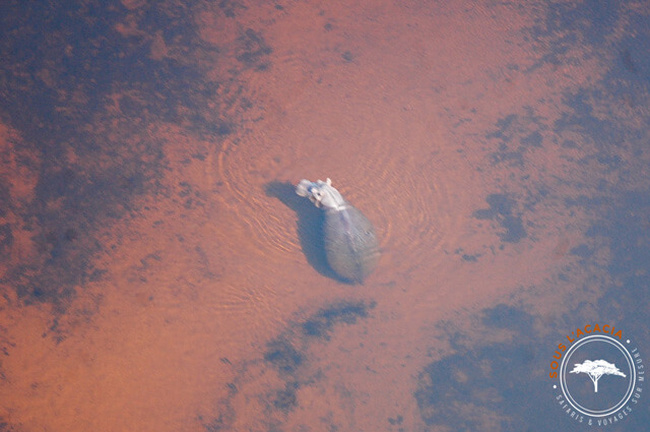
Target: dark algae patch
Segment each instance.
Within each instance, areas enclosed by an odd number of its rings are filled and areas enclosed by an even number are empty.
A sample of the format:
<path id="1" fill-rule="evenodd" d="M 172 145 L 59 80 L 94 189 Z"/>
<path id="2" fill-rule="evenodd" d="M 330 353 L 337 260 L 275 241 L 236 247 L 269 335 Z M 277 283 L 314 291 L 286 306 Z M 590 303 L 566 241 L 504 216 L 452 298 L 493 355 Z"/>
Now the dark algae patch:
<path id="1" fill-rule="evenodd" d="M 287 416 L 301 407 L 300 390 L 305 389 L 318 392 L 329 387 L 328 372 L 314 366 L 319 364 L 314 357 L 313 345 L 331 342 L 331 335 L 343 326 L 358 325 L 361 320 L 368 317 L 375 304 L 361 301 L 342 301 L 323 307 L 304 319 L 294 321 L 278 336 L 265 345 L 261 359 L 241 365 L 235 382 L 231 384 L 233 390 L 228 398 L 220 403 L 219 410 L 223 414 L 211 420 L 203 419 L 205 431 L 228 430 L 235 420 L 231 407 L 236 403 L 260 405 L 250 412 L 263 412 L 262 417 L 258 420 L 270 430 L 281 430 Z M 277 377 L 274 384 L 264 386 L 256 391 L 256 396 L 246 402 L 238 398 L 243 397 L 239 389 L 257 385 L 254 377 L 272 374 Z M 323 430 L 337 430 L 338 426 L 331 419 L 321 418 Z"/>
<path id="2" fill-rule="evenodd" d="M 202 6 L 200 2 L 166 1 L 126 8 L 120 2 L 110 3 L 91 0 L 66 4 L 49 5 L 43 2 L 9 1 L 3 3 L 0 23 L 0 121 L 10 128 L 9 148 L 0 163 L 8 181 L 17 181 L 12 173 L 20 172 L 26 181 L 34 178 L 33 195 L 28 198 L 12 196 L 8 189 L 0 187 L 0 212 L 10 215 L 13 222 L 0 225 L 0 256 L 12 257 L 16 237 L 31 238 L 36 251 L 30 260 L 12 261 L 0 283 L 13 289 L 23 304 L 47 303 L 54 305 L 56 313 L 64 313 L 81 290 L 100 279 L 106 271 L 96 267 L 94 259 L 101 254 L 110 255 L 117 239 L 106 240 L 106 228 L 124 223 L 146 211 L 139 202 L 143 197 L 154 196 L 165 201 L 174 193 L 163 186 L 163 178 L 170 169 L 163 129 L 165 124 L 177 125 L 186 133 L 198 139 L 209 139 L 217 147 L 222 139 L 240 127 L 243 112 L 254 107 L 234 78 L 243 70 L 265 66 L 271 49 L 260 32 L 248 30 L 229 47 L 220 47 L 200 38 L 194 18 Z M 220 76 L 207 77 L 208 65 L 218 61 L 228 49 L 233 52 L 232 67 L 223 67 Z M 187 196 L 183 203 L 187 211 L 201 205 L 201 197 Z"/>
<path id="3" fill-rule="evenodd" d="M 299 353 L 289 341 L 285 339 L 276 339 L 268 344 L 267 350 L 264 354 L 264 360 L 271 364 L 280 372 L 290 374 L 295 373 L 304 361 L 304 354 Z"/>
<path id="4" fill-rule="evenodd" d="M 302 323 L 302 331 L 305 336 L 327 339 L 329 339 L 329 334 L 332 330 L 335 324 L 341 323 L 348 324 L 355 324 L 358 318 L 365 318 L 368 314 L 368 308 L 374 307 L 374 304 L 367 305 L 363 302 L 358 302 L 354 303 L 342 303 L 328 307 L 319 311 L 311 318 Z"/>
<path id="5" fill-rule="evenodd" d="M 485 220 L 493 220 L 498 222 L 505 231 L 499 234 L 502 241 L 512 243 L 516 243 L 527 237 L 527 234 L 524 227 L 521 216 L 515 212 L 516 202 L 511 198 L 504 194 L 491 194 L 486 198 L 489 208 L 476 210 L 473 216 L 478 219 Z"/>
<path id="6" fill-rule="evenodd" d="M 535 317 L 525 310 L 507 304 L 499 304 L 493 308 L 485 309 L 480 316 L 472 318 L 477 330 L 469 333 L 449 323 L 441 325 L 453 347 L 454 353 L 430 364 L 423 369 L 418 378 L 418 387 L 414 394 L 422 419 L 427 425 L 444 427 L 459 431 L 492 430 L 500 431 L 513 430 L 553 430 L 555 425 L 560 426 L 561 416 L 547 419 L 543 412 L 552 412 L 552 396 L 550 391 L 547 399 L 536 397 L 544 386 L 543 377 L 534 372 L 541 350 L 553 341 L 534 330 Z M 537 421 L 544 425 L 542 429 L 530 428 Z"/>

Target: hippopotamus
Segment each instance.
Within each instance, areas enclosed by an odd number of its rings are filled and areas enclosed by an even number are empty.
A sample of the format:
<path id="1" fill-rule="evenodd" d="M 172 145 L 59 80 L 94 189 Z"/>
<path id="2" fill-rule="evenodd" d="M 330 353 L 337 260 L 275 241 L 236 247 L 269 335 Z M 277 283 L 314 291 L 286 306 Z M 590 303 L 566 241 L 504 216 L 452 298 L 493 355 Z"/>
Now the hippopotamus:
<path id="1" fill-rule="evenodd" d="M 329 178 L 324 182 L 320 180 L 314 182 L 304 179 L 300 181 L 296 187 L 296 193 L 301 196 L 306 197 L 317 207 L 323 209 L 325 217 L 323 231 L 326 256 L 330 266 L 342 279 L 354 283 L 362 283 L 377 265 L 379 258 L 379 247 L 374 228 L 370 221 L 356 208 L 346 201 L 338 190 L 332 186 L 332 182 Z"/>

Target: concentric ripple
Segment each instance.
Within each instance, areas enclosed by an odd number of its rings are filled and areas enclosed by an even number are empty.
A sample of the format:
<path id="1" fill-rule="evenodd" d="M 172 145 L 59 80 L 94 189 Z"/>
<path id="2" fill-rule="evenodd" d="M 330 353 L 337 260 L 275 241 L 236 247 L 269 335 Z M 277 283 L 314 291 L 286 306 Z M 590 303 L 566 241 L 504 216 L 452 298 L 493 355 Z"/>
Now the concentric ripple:
<path id="1" fill-rule="evenodd" d="M 463 202 L 468 169 L 458 153 L 436 128 L 426 100 L 418 99 L 419 92 L 414 90 L 408 104 L 398 101 L 350 100 L 343 111 L 339 101 L 325 94 L 305 92 L 292 101 L 291 113 L 283 112 L 259 122 L 251 131 L 224 144 L 217 158 L 217 170 L 228 193 L 226 203 L 246 226 L 259 251 L 270 256 L 272 266 L 286 259 L 297 260 L 302 252 L 296 230 L 296 215 L 276 198 L 267 195 L 264 188 L 272 182 L 295 184 L 302 178 L 313 180 L 330 178 L 346 199 L 362 211 L 375 225 L 384 256 L 379 265 L 387 278 L 419 269 L 435 268 L 437 257 L 448 245 L 453 244 L 460 218 L 458 214 L 466 207 Z"/>

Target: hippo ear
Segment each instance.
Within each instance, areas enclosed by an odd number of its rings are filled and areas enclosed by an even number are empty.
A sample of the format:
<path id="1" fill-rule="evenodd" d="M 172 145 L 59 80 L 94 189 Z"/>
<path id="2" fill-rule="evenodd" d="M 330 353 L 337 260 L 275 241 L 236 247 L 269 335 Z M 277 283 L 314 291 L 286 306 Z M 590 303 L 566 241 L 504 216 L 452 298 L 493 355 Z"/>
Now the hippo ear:
<path id="1" fill-rule="evenodd" d="M 332 182 L 330 178 L 327 178 L 326 180 L 326 184 L 329 186 L 331 186 Z"/>

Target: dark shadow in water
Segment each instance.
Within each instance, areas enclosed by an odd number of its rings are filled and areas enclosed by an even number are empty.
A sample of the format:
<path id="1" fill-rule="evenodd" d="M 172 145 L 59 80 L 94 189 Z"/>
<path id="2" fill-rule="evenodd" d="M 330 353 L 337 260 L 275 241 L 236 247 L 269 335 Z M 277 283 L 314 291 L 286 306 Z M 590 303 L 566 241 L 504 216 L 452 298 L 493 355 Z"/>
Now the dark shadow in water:
<path id="1" fill-rule="evenodd" d="M 350 301 L 341 301 L 322 308 L 306 318 L 292 322 L 288 326 L 280 335 L 268 342 L 264 351 L 261 364 L 256 360 L 244 365 L 234 383 L 229 384 L 231 394 L 221 402 L 218 408 L 219 415 L 210 419 L 205 416 L 198 416 L 206 432 L 233 430 L 233 424 L 239 415 L 251 415 L 247 412 L 235 412 L 233 406 L 248 403 L 236 400 L 240 395 L 239 388 L 250 384 L 257 385 L 257 366 L 275 371 L 280 379 L 280 383 L 265 388 L 253 398 L 244 391 L 245 397 L 262 404 L 263 419 L 259 422 L 264 425 L 266 430 L 283 430 L 282 425 L 287 416 L 300 405 L 300 389 L 309 388 L 320 388 L 329 385 L 327 372 L 313 365 L 313 356 L 311 349 L 313 345 L 327 343 L 332 333 L 343 324 L 352 325 L 369 316 L 370 312 L 375 306 L 376 302 Z M 313 430 L 338 430 L 343 427 L 327 417 L 321 417 L 321 427 L 312 424 Z"/>
<path id="2" fill-rule="evenodd" d="M 528 324 L 532 318 L 525 313 L 502 304 L 493 310 L 488 310 L 480 323 L 494 330 L 495 334 L 508 329 L 517 329 L 515 337 L 510 342 L 483 343 L 473 344 L 475 335 L 466 334 L 456 329 L 445 329 L 456 353 L 428 365 L 419 376 L 419 384 L 415 395 L 422 419 L 428 425 L 444 425 L 455 431 L 496 430 L 562 430 L 560 426 L 561 412 L 546 421 L 540 418 L 542 429 L 527 428 L 536 417 L 543 417 L 542 413 L 553 412 L 550 384 L 545 385 L 536 372 L 540 348 L 554 346 L 543 343 Z M 548 398 L 538 397 L 548 392 Z"/>
<path id="3" fill-rule="evenodd" d="M 278 199 L 284 204 L 295 212 L 298 218 L 297 225 L 297 230 L 299 239 L 303 252 L 309 263 L 316 271 L 325 276 L 343 283 L 351 284 L 351 282 L 341 278 L 332 270 L 327 261 L 324 242 L 323 223 L 324 225 L 324 215 L 322 211 L 314 206 L 308 199 L 298 196 L 295 192 L 295 186 L 287 182 L 270 182 L 265 187 L 266 194 Z"/>
<path id="4" fill-rule="evenodd" d="M 301 324 L 303 334 L 307 337 L 321 338 L 325 340 L 331 339 L 329 335 L 333 329 L 334 325 L 338 323 L 355 324 L 358 318 L 364 318 L 368 316 L 368 307 L 374 307 L 374 303 L 367 305 L 358 301 L 357 303 L 340 303 L 320 310 L 309 319 Z"/>
<path id="5" fill-rule="evenodd" d="M 505 232 L 498 234 L 503 242 L 517 243 L 528 236 L 523 224 L 521 215 L 512 213 L 516 203 L 515 200 L 503 194 L 492 194 L 485 198 L 490 207 L 487 209 L 480 209 L 474 212 L 473 216 L 478 219 L 485 220 L 495 220 L 504 228 Z"/>
<path id="6" fill-rule="evenodd" d="M 587 324 L 602 323 L 613 325 L 634 342 L 629 347 L 637 346 L 643 359 L 647 362 L 650 331 L 646 324 L 650 301 L 648 290 L 650 286 L 650 190 L 616 190 L 613 185 L 608 195 L 584 196 L 566 202 L 567 207 L 599 215 L 585 234 L 598 245 L 606 244 L 611 252 L 611 258 L 607 267 L 611 280 L 601 281 L 604 286 L 586 287 L 576 286 L 574 295 L 582 300 L 575 308 L 551 321 L 547 316 L 537 314 L 534 309 L 502 304 L 483 310 L 479 316 L 469 318 L 471 324 L 450 322 L 439 325 L 455 352 L 427 365 L 418 376 L 418 389 L 414 392 L 422 420 L 428 425 L 456 431 L 485 430 L 523 430 L 532 431 L 565 430 L 582 427 L 557 403 L 549 374 L 553 351 L 566 335 Z M 633 411 L 617 423 L 607 425 L 608 431 L 645 430 L 650 418 L 645 396 L 641 395 L 638 406 L 632 405 Z M 572 254 L 579 257 L 579 266 L 586 271 L 603 267 L 591 246 L 581 245 L 572 250 Z M 480 210 L 476 217 L 490 219 L 509 213 L 511 207 L 505 198 L 488 200 L 491 209 Z M 610 167 L 618 167 L 618 162 L 612 161 Z"/>
<path id="7" fill-rule="evenodd" d="M 532 431 L 571 430 L 578 427 L 585 427 L 586 418 L 581 425 L 567 413 L 556 399 L 560 390 L 554 390 L 549 375 L 553 351 L 571 330 L 593 322 L 616 323 L 617 328 L 626 328 L 635 341 L 644 341 L 645 331 L 637 320 L 623 318 L 619 321 L 612 319 L 617 313 L 608 313 L 604 303 L 596 313 L 586 313 L 582 305 L 554 323 L 552 332 L 536 317 L 523 308 L 500 304 L 493 308 L 485 309 L 482 315 L 471 319 L 473 325 L 458 327 L 453 323 L 442 323 L 442 327 L 455 352 L 426 366 L 418 376 L 418 387 L 414 394 L 423 421 L 428 425 L 456 431 L 490 430 L 495 431 Z M 642 430 L 650 419 L 647 410 L 639 409 L 647 403 L 642 395 L 640 401 L 641 405 L 616 424 L 608 424 L 607 429 L 611 431 Z M 639 295 L 644 290 L 637 286 L 635 290 Z"/>
<path id="8" fill-rule="evenodd" d="M 589 429 L 584 424 L 580 425 L 557 403 L 549 374 L 554 351 L 567 335 L 588 324 L 601 323 L 615 325 L 639 350 L 643 360 L 647 362 L 650 331 L 646 323 L 650 306 L 650 191 L 644 178 L 630 158 L 647 158 L 647 132 L 644 125 L 648 124 L 647 113 L 626 117 L 623 109 L 604 117 L 600 109 L 612 102 L 624 104 L 633 109 L 647 101 L 647 77 L 638 76 L 650 63 L 641 46 L 650 39 L 647 25 L 639 20 L 629 28 L 637 30 L 624 40 L 621 57 L 601 83 L 565 93 L 563 111 L 560 118 L 552 123 L 535 121 L 535 130 L 552 131 L 563 146 L 582 149 L 585 154 L 573 163 L 603 177 L 597 182 L 574 182 L 574 195 L 564 201 L 567 210 L 593 215 L 593 223 L 584 235 L 593 240 L 570 249 L 580 271 L 588 274 L 597 269 L 588 286 L 575 285 L 573 294 L 580 302 L 564 315 L 540 314 L 533 305 L 528 308 L 503 304 L 485 309 L 477 316 L 441 324 L 444 340 L 452 346 L 454 352 L 426 366 L 418 375 L 418 388 L 414 393 L 422 420 L 428 425 L 445 430 L 537 431 Z M 604 2 L 564 4 L 550 9 L 546 22 L 530 29 L 532 37 L 550 40 L 551 53 L 539 63 L 562 64 L 565 54 L 580 39 L 600 48 L 618 13 L 618 6 Z M 487 138 L 499 140 L 493 163 L 509 162 L 514 167 L 526 167 L 527 145 L 538 147 L 545 144 L 538 134 L 519 133 L 516 114 L 503 118 Z M 505 231 L 501 236 L 503 241 L 515 243 L 527 235 L 518 209 L 527 208 L 523 202 L 519 206 L 512 193 L 487 196 L 488 208 L 478 209 L 473 216 L 478 219 L 498 221 Z M 650 419 L 646 397 L 642 393 L 638 405 L 623 419 L 606 427 L 608 431 L 646 430 Z M 608 250 L 607 276 L 601 278 L 602 263 L 599 256 L 603 249 Z M 586 145 L 563 139 L 563 132 L 579 133 Z M 619 182 L 605 180 L 606 175 L 613 175 Z"/>
<path id="9" fill-rule="evenodd" d="M 167 200 L 172 191 L 163 189 L 160 181 L 169 167 L 162 138 L 153 138 L 147 130 L 157 131 L 160 123 L 183 125 L 183 132 L 218 144 L 223 137 L 236 131 L 241 123 L 241 113 L 253 107 L 253 103 L 245 98 L 235 77 L 243 70 L 268 68 L 271 49 L 259 32 L 247 31 L 234 44 L 236 63 L 219 77 L 206 77 L 206 72 L 222 53 L 218 47 L 205 41 L 194 21 L 200 6 L 195 1 L 161 5 L 140 5 L 134 9 L 98 2 L 53 5 L 13 1 L 4 2 L 0 16 L 0 121 L 13 128 L 21 139 L 15 146 L 19 168 L 37 178 L 35 197 L 27 202 L 16 201 L 0 185 L 0 208 L 13 214 L 19 221 L 0 229 L 0 258 L 11 253 L 12 239 L 21 235 L 35 239 L 37 258 L 11 265 L 0 282 L 15 288 L 18 297 L 25 304 L 50 303 L 57 316 L 67 312 L 72 301 L 88 283 L 102 278 L 105 269 L 95 267 L 94 258 L 98 252 L 109 254 L 113 252 L 101 231 L 113 224 L 121 224 L 142 210 L 137 198 L 147 195 Z M 166 43 L 168 55 L 154 58 L 151 53 L 156 40 L 155 35 Z M 128 21 L 138 30 L 138 36 L 121 34 L 115 31 Z M 0 164 L 0 172 L 11 172 L 12 167 L 3 160 Z"/>
<path id="10" fill-rule="evenodd" d="M 328 306 L 321 309 L 303 321 L 292 323 L 288 330 L 275 339 L 268 343 L 264 358 L 268 365 L 277 370 L 284 383 L 284 387 L 271 390 L 266 396 L 273 409 L 286 414 L 298 406 L 297 392 L 300 387 L 318 385 L 318 380 L 323 378 L 320 371 L 315 371 L 309 368 L 310 346 L 317 341 L 329 341 L 331 333 L 338 324 L 356 324 L 358 319 L 367 317 L 370 310 L 375 307 L 375 303 L 355 302 L 342 301 Z M 320 379 L 312 374 L 318 373 Z"/>

